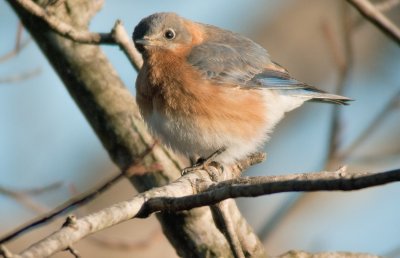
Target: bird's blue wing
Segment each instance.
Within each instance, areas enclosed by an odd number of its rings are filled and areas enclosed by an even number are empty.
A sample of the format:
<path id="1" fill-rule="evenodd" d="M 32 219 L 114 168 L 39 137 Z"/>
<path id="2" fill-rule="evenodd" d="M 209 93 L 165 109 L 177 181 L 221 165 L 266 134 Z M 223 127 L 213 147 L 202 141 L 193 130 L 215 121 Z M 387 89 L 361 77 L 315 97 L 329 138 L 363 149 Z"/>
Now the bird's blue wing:
<path id="1" fill-rule="evenodd" d="M 246 60 L 246 58 L 235 49 L 228 45 L 217 43 L 210 44 L 209 42 L 198 46 L 194 47 L 188 58 L 188 62 L 198 69 L 206 79 L 208 79 L 223 83 L 242 84 L 252 79 L 257 73 L 261 72 L 260 68 L 257 64 L 257 61 L 250 60 Z"/>
<path id="2" fill-rule="evenodd" d="M 209 30 L 212 35 L 210 36 L 213 40 L 207 40 L 203 43 L 193 47 L 187 58 L 188 63 L 195 67 L 202 75 L 206 79 L 225 84 L 233 84 L 244 87 L 261 87 L 271 89 L 302 89 L 308 86 L 290 77 L 286 70 L 271 61 L 266 50 L 259 45 L 249 39 L 237 34 L 225 30 L 213 31 L 218 28 L 210 27 Z"/>
<path id="3" fill-rule="evenodd" d="M 213 41 L 206 41 L 200 45 L 194 46 L 187 57 L 187 61 L 202 74 L 205 79 L 218 83 L 238 86 L 244 88 L 255 89 L 255 88 L 275 90 L 282 95 L 288 95 L 307 98 L 319 101 L 325 101 L 343 104 L 350 99 L 336 95 L 327 93 L 309 85 L 292 78 L 286 70 L 277 64 L 271 61 L 266 50 L 249 39 L 228 31 L 219 31 L 214 32 L 212 36 Z M 216 28 L 212 27 L 211 31 Z"/>
<path id="4" fill-rule="evenodd" d="M 309 86 L 294 79 L 281 67 L 270 60 L 266 51 L 255 43 L 251 44 L 247 41 L 243 43 L 229 44 L 217 42 L 207 42 L 194 47 L 188 57 L 188 62 L 201 72 L 202 76 L 206 79 L 221 83 L 231 84 L 235 84 L 242 87 L 260 87 L 268 89 L 284 90 L 303 89 L 308 88 Z"/>
<path id="5" fill-rule="evenodd" d="M 222 83 L 242 85 L 251 80 L 254 76 L 262 71 L 264 67 L 271 63 L 267 51 L 259 45 L 247 38 L 235 33 L 217 28 L 209 25 L 203 25 L 207 27 L 207 38 L 204 43 L 193 47 L 187 58 L 188 63 L 192 65 L 207 79 Z"/>

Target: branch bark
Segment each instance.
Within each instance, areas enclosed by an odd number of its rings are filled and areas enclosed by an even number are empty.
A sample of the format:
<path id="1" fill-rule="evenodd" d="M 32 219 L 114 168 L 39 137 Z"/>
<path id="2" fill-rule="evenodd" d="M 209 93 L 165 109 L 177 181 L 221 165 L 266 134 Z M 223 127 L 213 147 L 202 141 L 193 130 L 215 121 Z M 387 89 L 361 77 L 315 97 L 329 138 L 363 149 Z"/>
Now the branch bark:
<path id="1" fill-rule="evenodd" d="M 68 39 L 53 31 L 56 27 L 49 26 L 46 20 L 42 19 L 49 14 L 37 16 L 27 11 L 21 4 L 29 1 L 20 1 L 8 0 L 8 3 L 12 6 L 47 58 L 64 83 L 67 89 L 98 136 L 111 158 L 123 172 L 131 167 L 140 164 L 148 169 L 145 174 L 131 176 L 130 181 L 140 191 L 145 191 L 153 187 L 165 185 L 179 177 L 181 168 L 174 155 L 158 145 L 154 147 L 152 153 L 141 160 L 140 155 L 152 146 L 154 140 L 147 132 L 146 128 L 140 118 L 138 109 L 133 98 L 105 56 L 97 45 L 87 45 Z M 164 233 L 177 251 L 178 255 L 185 257 L 231 257 L 229 245 L 221 233 L 214 225 L 209 207 L 205 207 L 185 212 L 173 213 L 158 213 L 157 216 L 162 225 Z M 77 31 L 87 32 L 88 23 L 98 9 L 98 1 L 68 0 L 52 10 L 52 15 L 64 23 L 69 25 Z M 253 246 L 244 252 L 255 257 L 261 257 L 265 255 L 262 245 L 240 213 L 235 204 L 231 204 L 230 209 L 235 218 L 234 224 L 242 226 L 236 231 L 241 239 L 252 239 Z M 81 36 L 68 31 L 67 36 L 71 38 Z M 109 213 L 110 221 L 105 224 L 118 220 L 118 216 L 113 219 Z M 161 165 L 163 169 L 155 169 L 155 164 Z"/>
<path id="2" fill-rule="evenodd" d="M 376 26 L 383 32 L 392 39 L 398 44 L 400 44 L 400 29 L 392 22 L 380 11 L 372 4 L 367 0 L 346 0 L 351 4 L 368 20 Z"/>
<path id="3" fill-rule="evenodd" d="M 158 188 L 154 188 L 136 196 L 131 200 L 115 204 L 107 208 L 79 219 L 75 220 L 73 224 L 69 223 L 48 237 L 31 246 L 16 257 L 46 257 L 67 248 L 79 240 L 95 232 L 136 217 L 145 217 L 154 212 L 175 212 L 190 209 L 201 206 L 215 204 L 228 198 L 245 197 L 251 197 L 268 194 L 297 191 L 309 191 L 336 190 L 349 191 L 393 182 L 400 181 L 400 169 L 381 173 L 364 173 L 360 174 L 348 173 L 342 168 L 334 172 L 323 171 L 323 172 L 278 176 L 252 177 L 237 178 L 236 175 L 241 172 L 242 168 L 253 164 L 258 159 L 254 159 L 228 169 L 217 172 L 227 180 L 216 184 L 211 180 L 208 171 L 199 171 L 183 176 L 171 184 Z M 334 257 L 352 257 L 347 253 L 336 253 Z M 360 255 L 359 257 L 375 257 L 371 255 Z M 247 244 L 252 243 L 247 238 Z M 282 256 L 286 257 L 297 257 L 295 256 Z"/>

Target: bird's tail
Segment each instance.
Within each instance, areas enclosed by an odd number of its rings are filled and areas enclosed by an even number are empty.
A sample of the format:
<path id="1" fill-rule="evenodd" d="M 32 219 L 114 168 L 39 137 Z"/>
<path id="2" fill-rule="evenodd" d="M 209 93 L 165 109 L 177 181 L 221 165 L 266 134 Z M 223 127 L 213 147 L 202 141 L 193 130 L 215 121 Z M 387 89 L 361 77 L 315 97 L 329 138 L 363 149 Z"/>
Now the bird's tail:
<path id="1" fill-rule="evenodd" d="M 349 105 L 349 102 L 354 100 L 343 96 L 329 93 L 326 92 L 305 84 L 303 84 L 305 88 L 300 88 L 298 84 L 297 86 L 298 88 L 293 89 L 287 88 L 283 90 L 281 89 L 279 90 L 280 94 L 299 98 L 303 98 L 307 101 L 320 102 L 330 103 L 334 104 Z"/>
<path id="2" fill-rule="evenodd" d="M 290 77 L 286 70 L 285 72 L 274 70 L 267 70 L 262 73 L 255 76 L 251 82 L 255 83 L 250 86 L 258 88 L 266 89 L 279 92 L 279 94 L 284 95 L 296 97 L 305 99 L 305 101 L 309 101 L 324 102 L 344 105 L 348 105 L 352 99 L 342 96 L 334 94 L 331 94 L 302 82 Z"/>
<path id="3" fill-rule="evenodd" d="M 310 101 L 317 102 L 322 102 L 336 104 L 345 105 L 349 105 L 349 102 L 354 100 L 343 96 L 327 93 L 322 91 L 320 92 L 313 92 L 315 93 L 307 96 L 312 98 L 310 100 Z"/>

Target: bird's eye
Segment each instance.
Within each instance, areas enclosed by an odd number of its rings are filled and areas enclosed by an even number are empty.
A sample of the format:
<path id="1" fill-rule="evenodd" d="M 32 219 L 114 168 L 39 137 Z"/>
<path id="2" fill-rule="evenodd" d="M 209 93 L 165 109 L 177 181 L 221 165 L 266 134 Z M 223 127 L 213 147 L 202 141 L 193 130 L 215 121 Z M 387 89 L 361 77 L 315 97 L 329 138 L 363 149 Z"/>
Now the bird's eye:
<path id="1" fill-rule="evenodd" d="M 174 30 L 172 29 L 167 29 L 164 33 L 164 37 L 169 40 L 171 40 L 175 38 L 176 34 Z"/>

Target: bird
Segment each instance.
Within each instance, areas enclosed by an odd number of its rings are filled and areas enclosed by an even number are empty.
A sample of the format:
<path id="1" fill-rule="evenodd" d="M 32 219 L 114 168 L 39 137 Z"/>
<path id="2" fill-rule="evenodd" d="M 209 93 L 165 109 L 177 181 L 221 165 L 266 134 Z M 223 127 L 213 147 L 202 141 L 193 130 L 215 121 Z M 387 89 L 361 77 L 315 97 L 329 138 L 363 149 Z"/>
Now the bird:
<path id="1" fill-rule="evenodd" d="M 215 162 L 223 166 L 231 165 L 258 151 L 269 138 L 274 128 L 286 113 L 300 106 L 307 101 L 315 101 L 346 105 L 351 99 L 346 97 L 328 93 L 293 78 L 287 70 L 271 59 L 267 50 L 250 39 L 237 33 L 211 25 L 195 22 L 171 12 L 158 12 L 144 18 L 135 26 L 132 37 L 134 44 L 143 57 L 143 64 L 136 79 L 136 100 L 141 114 L 151 133 L 165 145 L 187 157 L 192 161 L 192 168 L 203 168 L 211 162 Z M 190 166 L 184 173 L 190 171 Z"/>

